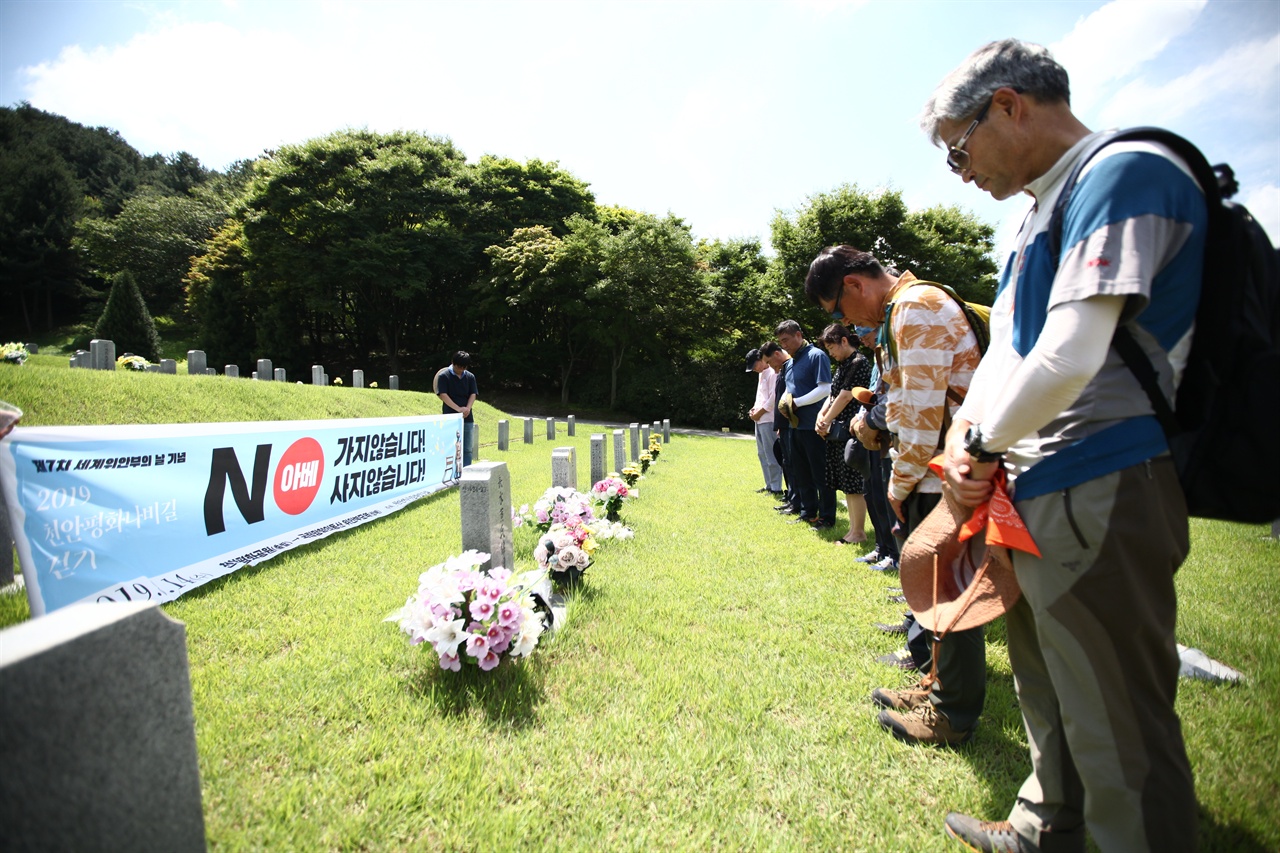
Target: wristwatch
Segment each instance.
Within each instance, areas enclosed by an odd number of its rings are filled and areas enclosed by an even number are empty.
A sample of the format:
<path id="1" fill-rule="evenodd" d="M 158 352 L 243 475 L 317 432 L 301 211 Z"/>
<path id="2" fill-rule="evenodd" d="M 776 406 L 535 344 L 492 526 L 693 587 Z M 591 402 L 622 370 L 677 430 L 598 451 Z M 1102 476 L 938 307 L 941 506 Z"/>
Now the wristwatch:
<path id="1" fill-rule="evenodd" d="M 965 448 L 972 460 L 981 463 L 993 462 L 1000 458 L 1002 454 L 989 452 L 984 449 L 982 443 L 981 426 L 973 423 L 968 429 L 965 436 Z"/>

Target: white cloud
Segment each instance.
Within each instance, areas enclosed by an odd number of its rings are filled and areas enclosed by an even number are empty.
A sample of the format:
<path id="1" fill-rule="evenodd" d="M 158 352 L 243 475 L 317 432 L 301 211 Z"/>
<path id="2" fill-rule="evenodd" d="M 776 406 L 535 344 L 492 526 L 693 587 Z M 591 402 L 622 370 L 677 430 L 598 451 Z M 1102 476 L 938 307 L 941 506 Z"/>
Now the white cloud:
<path id="1" fill-rule="evenodd" d="M 1265 40 L 1261 39 L 1233 47 L 1211 63 L 1197 67 L 1174 79 L 1161 84 L 1155 84 L 1143 79 L 1134 80 L 1109 97 L 1106 107 L 1099 112 L 1101 126 L 1109 126 L 1132 122 L 1140 115 L 1143 122 L 1167 124 L 1206 105 L 1218 102 L 1223 98 L 1258 97 L 1275 87 L 1280 66 L 1280 34 Z"/>
<path id="2" fill-rule="evenodd" d="M 1100 98 L 1106 84 L 1126 77 L 1141 65 L 1159 55 L 1172 40 L 1191 29 L 1208 0 L 1114 0 L 1079 21 L 1063 39 L 1049 46 L 1055 57 L 1070 73 L 1073 109 L 1078 116 L 1086 113 Z"/>
<path id="3" fill-rule="evenodd" d="M 1271 239 L 1272 245 L 1280 248 L 1280 186 L 1269 184 L 1252 189 L 1248 195 L 1238 200 L 1249 210 Z"/>

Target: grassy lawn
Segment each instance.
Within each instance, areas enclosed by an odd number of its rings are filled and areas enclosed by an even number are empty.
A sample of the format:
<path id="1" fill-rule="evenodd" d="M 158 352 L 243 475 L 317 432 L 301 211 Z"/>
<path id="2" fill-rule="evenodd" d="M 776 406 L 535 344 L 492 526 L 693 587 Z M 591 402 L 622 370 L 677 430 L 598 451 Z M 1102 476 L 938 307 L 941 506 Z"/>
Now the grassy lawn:
<path id="1" fill-rule="evenodd" d="M 722 849 L 936 851 L 957 850 L 940 824 L 948 809 L 1003 818 L 1029 767 L 1001 622 L 989 629 L 987 710 L 973 743 L 957 752 L 906 747 L 879 730 L 869 692 L 907 679 L 873 661 L 898 643 L 870 626 L 900 615 L 885 593 L 897 581 L 851 562 L 860 549 L 832 547 L 845 522 L 820 535 L 776 516 L 771 498 L 753 493 L 761 480 L 752 442 L 675 435 L 623 514 L 636 539 L 603 543 L 583 588 L 570 598 L 569 623 L 525 664 L 491 673 L 446 673 L 382 617 L 402 605 L 423 569 L 461 550 L 457 490 L 431 496 L 391 517 L 234 573 L 164 607 L 187 628 L 208 839 L 213 850 L 478 850 Z M 1280 849 L 1280 723 L 1280 643 L 1269 619 L 1280 603 L 1280 545 L 1265 538 L 1267 528 L 1195 521 L 1193 554 L 1180 574 L 1180 640 L 1247 673 L 1250 683 L 1232 688 L 1183 681 L 1179 704 L 1201 801 L 1203 850 Z M 246 420 L 435 413 L 439 405 L 430 396 L 180 376 L 120 375 L 67 370 L 35 362 L 0 372 L 0 397 L 27 410 L 26 424 Z M 588 485 L 590 425 L 551 444 L 539 422 L 534 446 L 517 443 L 500 455 L 492 444 L 498 412 L 480 404 L 481 458 L 508 462 L 516 505 L 535 499 L 550 482 L 552 446 L 577 446 L 581 487 Z M 22 598 L 0 601 L 0 625 L 26 618 Z M 534 532 L 517 530 L 517 563 L 529 568 Z"/>

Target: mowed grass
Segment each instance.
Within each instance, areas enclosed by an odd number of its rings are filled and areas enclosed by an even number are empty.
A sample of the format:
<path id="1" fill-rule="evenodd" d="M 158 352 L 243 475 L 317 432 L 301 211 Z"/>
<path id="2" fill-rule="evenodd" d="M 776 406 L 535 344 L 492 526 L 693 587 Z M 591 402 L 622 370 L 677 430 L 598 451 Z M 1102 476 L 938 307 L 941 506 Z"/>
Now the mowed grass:
<path id="1" fill-rule="evenodd" d="M 623 511 L 637 538 L 602 544 L 584 587 L 570 597 L 569 623 L 526 663 L 491 673 L 447 673 L 382 617 L 405 602 L 422 570 L 461 549 L 457 490 L 429 497 L 393 516 L 232 574 L 164 607 L 187 628 L 208 839 L 215 850 L 952 850 L 940 824 L 947 809 L 1003 818 L 1029 768 L 1001 621 L 988 629 L 988 707 L 974 741 L 960 751 L 906 747 L 880 731 L 868 696 L 873 687 L 907 680 L 873 660 L 899 644 L 870 623 L 899 619 L 902 608 L 885 600 L 896 580 L 851 562 L 860 549 L 832 547 L 845 522 L 820 535 L 776 516 L 771 498 L 753 493 L 761 480 L 752 442 L 676 435 Z M 1280 549 L 1263 527 L 1194 521 L 1192 555 L 1180 574 L 1180 640 L 1244 671 L 1251 681 L 1235 688 L 1183 681 L 1178 701 L 1202 804 L 1202 850 L 1280 849 L 1277 699 L 1280 645 L 1269 622 L 1280 601 Z M 0 397 L 27 410 L 26 424 L 210 421 L 431 414 L 439 408 L 432 396 L 179 376 L 97 374 L 33 365 L 0 372 Z M 519 444 L 520 423 L 513 420 L 511 451 L 495 451 L 497 411 L 478 405 L 483 457 L 508 463 L 516 505 L 536 498 L 550 482 L 552 446 L 576 446 L 583 489 L 589 472 L 591 425 L 549 443 L 539 420 L 534 445 Z M 518 569 L 532 565 L 533 530 L 516 531 Z M 24 618 L 20 605 L 4 604 L 0 624 Z"/>

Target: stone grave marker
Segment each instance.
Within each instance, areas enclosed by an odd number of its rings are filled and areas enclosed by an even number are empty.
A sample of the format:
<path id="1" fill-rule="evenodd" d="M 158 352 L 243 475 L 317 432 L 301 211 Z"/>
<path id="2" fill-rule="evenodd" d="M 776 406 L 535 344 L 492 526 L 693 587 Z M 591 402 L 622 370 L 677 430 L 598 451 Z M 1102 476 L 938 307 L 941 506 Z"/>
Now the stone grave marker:
<path id="1" fill-rule="evenodd" d="M 353 370 L 352 377 L 352 386 L 356 388 L 364 388 L 364 370 Z"/>
<path id="2" fill-rule="evenodd" d="M 216 369 L 211 367 L 207 367 L 204 371 L 205 375 L 212 376 L 218 375 Z"/>
<path id="3" fill-rule="evenodd" d="M 172 359 L 161 359 L 159 366 L 159 372 L 172 375 L 176 375 L 176 360 Z"/>
<path id="4" fill-rule="evenodd" d="M 257 378 L 264 381 L 271 381 L 273 378 L 273 367 L 270 359 L 257 359 Z"/>
<path id="5" fill-rule="evenodd" d="M 533 422 L 532 418 L 523 418 L 524 434 L 524 444 L 534 444 L 534 435 Z"/>
<path id="6" fill-rule="evenodd" d="M 29 353 L 33 355 L 39 354 L 39 348 L 38 344 L 34 343 L 27 343 L 26 347 Z"/>
<path id="7" fill-rule="evenodd" d="M 603 434 L 592 434 L 590 438 L 591 453 L 590 462 L 591 479 L 590 486 L 604 479 L 608 470 L 606 466 L 607 450 L 607 436 Z"/>
<path id="8" fill-rule="evenodd" d="M 556 436 L 556 423 L 554 417 L 548 417 L 546 420 L 546 435 L 548 440 L 555 440 Z"/>
<path id="9" fill-rule="evenodd" d="M 148 364 L 143 368 L 144 372 L 149 372 L 158 373 L 162 372 L 162 366 L 157 364 Z"/>
<path id="10" fill-rule="evenodd" d="M 509 446 L 509 421 L 506 419 L 500 419 L 497 424 L 498 438 L 498 450 L 504 452 L 508 450 Z"/>
<path id="11" fill-rule="evenodd" d="M 324 382 L 324 370 L 322 365 L 312 365 L 311 370 L 312 384 L 316 386 L 323 386 Z"/>
<path id="12" fill-rule="evenodd" d="M 567 434 L 571 437 L 575 436 L 576 420 L 575 416 L 571 414 L 567 416 Z"/>
<path id="13" fill-rule="evenodd" d="M 188 350 L 187 355 L 188 375 L 205 375 L 208 367 L 206 352 L 199 350 Z"/>
<path id="14" fill-rule="evenodd" d="M 578 489 L 576 450 L 573 446 L 554 448 L 552 455 L 552 486 Z"/>
<path id="15" fill-rule="evenodd" d="M 273 381 L 282 382 L 286 382 L 286 370 L 283 368 L 275 368 L 273 371 Z"/>
<path id="16" fill-rule="evenodd" d="M 460 504 L 463 550 L 476 550 L 491 554 L 491 560 L 481 567 L 486 569 L 495 566 L 513 569 L 514 561 L 511 512 L 510 477 L 506 464 L 500 461 L 477 462 L 463 469 L 460 484 Z"/>
<path id="17" fill-rule="evenodd" d="M 101 370 L 116 370 L 116 349 L 114 341 L 102 339 L 92 339 L 90 343 L 90 357 L 92 369 Z"/>
<path id="18" fill-rule="evenodd" d="M 643 424 L 641 428 L 641 443 L 640 445 L 642 454 L 648 452 L 650 440 L 650 424 Z"/>
<path id="19" fill-rule="evenodd" d="M 639 448 L 639 436 L 640 432 L 638 423 L 631 423 L 629 426 L 630 448 L 630 457 L 631 461 L 638 461 L 640 451 Z"/>
<path id="20" fill-rule="evenodd" d="M 480 436 L 479 425 L 474 422 L 466 426 L 468 430 L 473 463 L 480 459 Z"/>
<path id="21" fill-rule="evenodd" d="M 669 443 L 670 439 L 670 419 L 663 419 L 662 423 L 663 443 Z"/>
<path id="22" fill-rule="evenodd" d="M 625 445 L 624 430 L 620 429 L 613 430 L 614 440 L 614 461 L 615 471 L 620 473 L 626 466 L 626 452 Z"/>
<path id="23" fill-rule="evenodd" d="M 389 376 L 389 390 L 399 390 L 399 376 L 394 374 Z"/>
<path id="24" fill-rule="evenodd" d="M 206 847 L 185 627 L 148 602 L 73 605 L 0 631 L 0 762 L 0 801 L 6 805 L 0 826 L 0 846 L 7 850 L 205 851 Z"/>
<path id="25" fill-rule="evenodd" d="M 229 377 L 238 378 L 239 376 L 238 365 L 228 364 L 224 368 L 224 375 Z"/>

